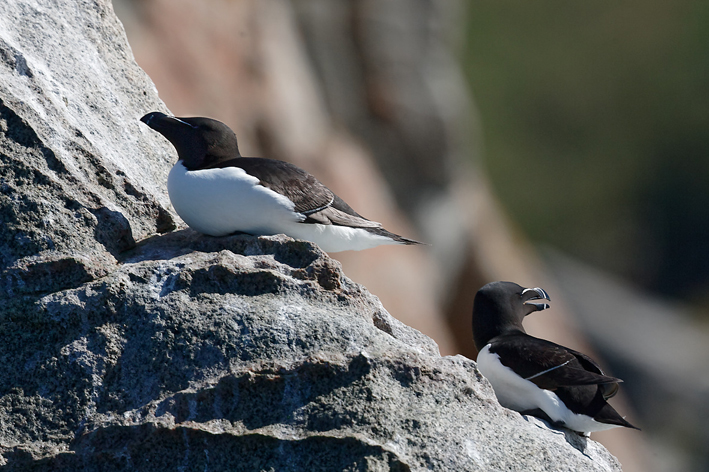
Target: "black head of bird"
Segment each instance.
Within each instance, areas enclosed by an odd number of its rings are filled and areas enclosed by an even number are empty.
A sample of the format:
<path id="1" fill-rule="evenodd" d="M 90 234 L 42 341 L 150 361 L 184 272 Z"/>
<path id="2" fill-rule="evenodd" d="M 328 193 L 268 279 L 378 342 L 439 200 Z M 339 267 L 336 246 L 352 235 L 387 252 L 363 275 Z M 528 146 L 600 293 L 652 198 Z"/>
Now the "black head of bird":
<path id="1" fill-rule="evenodd" d="M 207 167 L 219 162 L 240 157 L 235 133 L 225 124 L 217 120 L 202 117 L 180 118 L 166 115 L 159 112 L 151 112 L 142 117 L 141 121 L 162 135 L 172 143 L 186 168 L 190 170 Z"/>
<path id="2" fill-rule="evenodd" d="M 550 300 L 549 294 L 541 288 L 525 288 L 513 282 L 492 282 L 481 288 L 475 296 L 473 308 L 473 326 L 474 340 L 478 349 L 482 349 L 492 337 L 514 331 L 525 332 L 522 323 L 525 317 L 531 313 L 549 308 L 549 304 L 537 302 L 537 300 Z"/>

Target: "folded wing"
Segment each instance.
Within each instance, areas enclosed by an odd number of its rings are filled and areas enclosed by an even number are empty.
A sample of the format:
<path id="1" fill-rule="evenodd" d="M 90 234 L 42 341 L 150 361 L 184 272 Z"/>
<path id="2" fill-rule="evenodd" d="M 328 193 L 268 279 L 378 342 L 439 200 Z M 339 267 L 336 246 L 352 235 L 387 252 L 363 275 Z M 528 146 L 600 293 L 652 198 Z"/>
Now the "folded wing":
<path id="1" fill-rule="evenodd" d="M 609 398 L 614 395 L 618 388 L 618 383 L 623 380 L 605 375 L 597 364 L 588 356 L 548 341 L 525 335 L 503 335 L 491 340 L 490 352 L 498 354 L 503 364 L 513 370 L 522 377 L 532 382 L 540 388 L 548 390 L 555 390 L 560 387 L 566 387 L 586 385 L 600 385 L 604 398 Z M 505 342 L 495 342 L 503 339 Z"/>

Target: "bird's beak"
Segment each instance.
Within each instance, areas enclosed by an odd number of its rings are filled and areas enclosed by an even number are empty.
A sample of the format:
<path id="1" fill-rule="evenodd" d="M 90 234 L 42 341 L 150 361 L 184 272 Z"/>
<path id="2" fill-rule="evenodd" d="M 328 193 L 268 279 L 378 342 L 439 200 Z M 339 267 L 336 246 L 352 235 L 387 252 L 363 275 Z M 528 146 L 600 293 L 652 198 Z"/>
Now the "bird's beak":
<path id="1" fill-rule="evenodd" d="M 169 116 L 160 112 L 152 112 L 143 116 L 140 120 L 153 129 L 159 132 L 164 129 L 177 126 L 177 127 L 186 126 L 193 128 L 197 127 L 174 116 Z"/>
<path id="2" fill-rule="evenodd" d="M 534 288 L 527 288 L 523 290 L 521 295 L 523 303 L 527 306 L 529 310 L 527 314 L 537 311 L 541 311 L 550 307 L 550 305 L 546 303 L 535 303 L 531 300 L 545 300 L 550 301 L 550 297 L 544 289 L 537 287 Z"/>
<path id="3" fill-rule="evenodd" d="M 140 120 L 147 125 L 152 128 L 160 121 L 168 117 L 168 116 L 163 113 L 159 112 L 152 112 L 143 116 Z"/>

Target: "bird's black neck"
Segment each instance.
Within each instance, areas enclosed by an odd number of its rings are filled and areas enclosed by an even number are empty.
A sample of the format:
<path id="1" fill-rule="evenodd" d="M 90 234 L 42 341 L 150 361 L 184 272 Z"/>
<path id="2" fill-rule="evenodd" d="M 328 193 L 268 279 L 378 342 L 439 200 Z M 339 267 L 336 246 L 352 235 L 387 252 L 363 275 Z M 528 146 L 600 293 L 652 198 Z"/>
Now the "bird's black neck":
<path id="1" fill-rule="evenodd" d="M 496 319 L 491 319 L 483 317 L 473 317 L 473 335 L 475 344 L 477 349 L 480 350 L 494 338 L 502 335 L 521 334 L 527 334 L 521 325 L 515 325 L 503 322 L 502 320 Z"/>

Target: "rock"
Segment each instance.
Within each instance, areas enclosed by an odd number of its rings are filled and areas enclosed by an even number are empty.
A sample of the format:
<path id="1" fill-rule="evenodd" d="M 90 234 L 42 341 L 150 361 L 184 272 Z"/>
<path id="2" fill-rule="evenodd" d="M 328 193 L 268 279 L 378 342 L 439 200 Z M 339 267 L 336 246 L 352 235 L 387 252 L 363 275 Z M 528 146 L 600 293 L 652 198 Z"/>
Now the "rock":
<path id="1" fill-rule="evenodd" d="M 0 242 L 0 267 L 6 270 L 0 286 L 0 296 L 12 298 L 52 292 L 107 274 L 116 263 L 115 256 L 150 234 L 172 230 L 176 225 L 163 184 L 171 163 L 169 144 L 153 136 L 137 120 L 145 110 L 165 108 L 158 98 L 152 82 L 134 62 L 121 25 L 114 15 L 109 1 L 29 2 L 8 1 L 0 4 L 0 150 L 3 156 L 0 171 Z M 47 278 L 48 271 L 56 275 Z"/>
<path id="2" fill-rule="evenodd" d="M 170 165 L 168 144 L 140 127 L 137 118 L 150 109 L 164 109 L 151 83 L 133 61 L 123 33 L 107 0 L 29 0 L 0 3 L 0 137 L 1 169 L 0 324 L 0 463 L 4 470 L 404 470 L 554 470 L 597 471 L 620 470 L 619 464 L 601 445 L 572 433 L 548 428 L 543 422 L 502 408 L 472 361 L 460 356 L 442 358 L 434 341 L 390 316 L 376 297 L 344 275 L 339 264 L 312 244 L 283 236 L 210 238 L 177 226 L 163 184 Z"/>
<path id="3" fill-rule="evenodd" d="M 34 306 L 34 317 L 4 323 L 2 342 L 2 385 L 10 387 L 2 398 L 3 454 L 11 471 L 31 466 L 36 470 L 163 470 L 177 468 L 220 470 L 241 466 L 244 470 L 311 470 L 315 463 L 328 470 L 618 470 L 617 462 L 599 445 L 572 433 L 551 430 L 540 422 L 500 408 L 488 383 L 479 375 L 474 362 L 460 356 L 441 358 L 433 341 L 389 316 L 377 299 L 345 277 L 338 264 L 312 244 L 281 236 L 210 238 L 185 230 L 150 238 L 124 256 L 116 270 L 100 279 L 41 297 Z"/>

